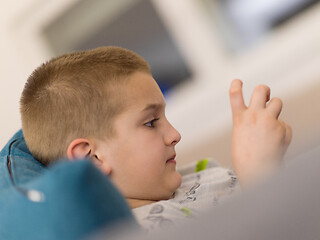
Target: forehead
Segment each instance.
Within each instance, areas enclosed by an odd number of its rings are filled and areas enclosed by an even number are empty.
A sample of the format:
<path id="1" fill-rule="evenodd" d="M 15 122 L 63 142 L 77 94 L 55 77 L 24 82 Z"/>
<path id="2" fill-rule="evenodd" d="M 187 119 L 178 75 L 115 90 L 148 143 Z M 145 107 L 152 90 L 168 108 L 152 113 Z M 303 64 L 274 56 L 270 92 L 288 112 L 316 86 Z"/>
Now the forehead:
<path id="1" fill-rule="evenodd" d="M 162 93 L 158 85 L 151 75 L 143 72 L 136 72 L 129 76 L 128 80 L 124 86 L 124 92 L 127 106 L 130 107 L 144 108 L 149 106 L 149 108 L 153 108 L 157 105 L 165 106 L 165 101 Z"/>

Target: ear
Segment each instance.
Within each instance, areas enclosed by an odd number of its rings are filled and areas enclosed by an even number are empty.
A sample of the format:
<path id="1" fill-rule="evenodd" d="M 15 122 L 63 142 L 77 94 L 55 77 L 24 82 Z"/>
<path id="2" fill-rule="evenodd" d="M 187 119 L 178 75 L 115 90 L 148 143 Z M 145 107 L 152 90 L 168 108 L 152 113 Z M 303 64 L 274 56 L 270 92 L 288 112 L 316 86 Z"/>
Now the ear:
<path id="1" fill-rule="evenodd" d="M 79 139 L 74 139 L 69 145 L 67 149 L 67 155 L 68 159 L 72 161 L 72 160 L 88 158 L 91 159 L 92 163 L 101 170 L 104 174 L 109 175 L 111 172 L 111 165 L 103 157 L 96 153 L 97 151 L 96 147 L 93 141 L 90 140 L 85 138 L 77 138 Z"/>
<path id="2" fill-rule="evenodd" d="M 69 145 L 67 149 L 67 157 L 71 160 L 79 159 L 83 159 L 89 156 L 91 152 L 91 145 L 89 140 L 84 138 L 77 138 L 79 139 L 74 139 Z"/>

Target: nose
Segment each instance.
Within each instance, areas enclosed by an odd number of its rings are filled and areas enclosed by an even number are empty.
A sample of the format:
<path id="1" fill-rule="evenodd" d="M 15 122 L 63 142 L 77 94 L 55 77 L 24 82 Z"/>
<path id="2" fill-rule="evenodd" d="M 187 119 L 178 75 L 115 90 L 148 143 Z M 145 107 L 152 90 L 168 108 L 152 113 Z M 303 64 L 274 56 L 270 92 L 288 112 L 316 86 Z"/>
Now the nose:
<path id="1" fill-rule="evenodd" d="M 179 132 L 168 122 L 168 130 L 166 135 L 165 136 L 165 144 L 169 146 L 174 146 L 181 140 L 181 136 Z"/>

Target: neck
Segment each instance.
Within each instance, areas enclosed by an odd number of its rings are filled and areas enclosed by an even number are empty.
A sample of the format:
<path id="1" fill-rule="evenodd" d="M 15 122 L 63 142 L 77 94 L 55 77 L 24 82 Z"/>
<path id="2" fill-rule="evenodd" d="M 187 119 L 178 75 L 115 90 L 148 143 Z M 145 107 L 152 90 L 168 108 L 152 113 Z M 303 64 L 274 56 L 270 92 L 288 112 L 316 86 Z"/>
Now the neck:
<path id="1" fill-rule="evenodd" d="M 154 203 L 154 202 L 158 202 L 156 201 L 149 200 L 133 199 L 127 198 L 126 200 L 131 209 L 143 206 Z"/>

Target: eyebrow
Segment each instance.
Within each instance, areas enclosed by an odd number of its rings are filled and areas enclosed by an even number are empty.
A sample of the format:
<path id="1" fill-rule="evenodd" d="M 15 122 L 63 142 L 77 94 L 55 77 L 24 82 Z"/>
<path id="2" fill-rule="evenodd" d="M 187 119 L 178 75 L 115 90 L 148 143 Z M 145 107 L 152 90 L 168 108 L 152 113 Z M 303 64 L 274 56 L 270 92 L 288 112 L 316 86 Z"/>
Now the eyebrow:
<path id="1" fill-rule="evenodd" d="M 141 111 L 143 112 L 151 110 L 157 110 L 163 108 L 165 108 L 165 104 L 160 104 L 156 103 L 158 104 L 149 104 Z"/>

